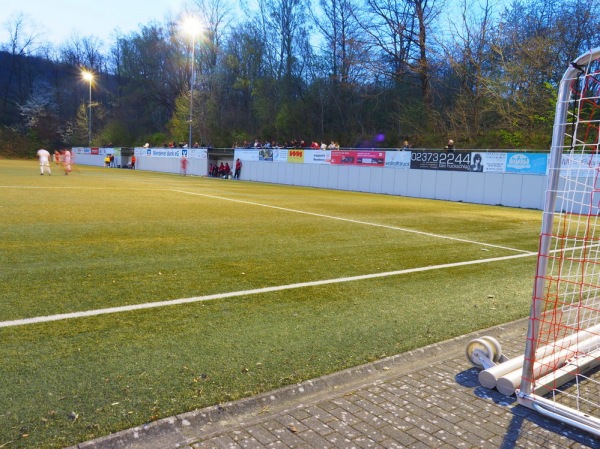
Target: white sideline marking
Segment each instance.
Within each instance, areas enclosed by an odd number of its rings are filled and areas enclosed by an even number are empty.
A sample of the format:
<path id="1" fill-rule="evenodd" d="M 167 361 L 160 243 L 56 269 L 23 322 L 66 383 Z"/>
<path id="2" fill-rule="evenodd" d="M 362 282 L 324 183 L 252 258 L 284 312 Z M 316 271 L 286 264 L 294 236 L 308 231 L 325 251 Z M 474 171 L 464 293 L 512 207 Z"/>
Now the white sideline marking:
<path id="1" fill-rule="evenodd" d="M 274 209 L 301 214 L 364 225 L 383 228 L 437 238 L 501 249 L 528 254 L 529 251 L 498 245 L 442 235 L 393 226 L 339 217 L 277 206 L 260 203 L 205 194 L 175 189 L 156 189 L 163 191 L 169 191 L 191 195 L 201 196 L 214 199 L 222 200 Z M 45 189 L 63 189 L 68 187 L 37 187 L 20 186 L 20 188 Z M 123 188 L 104 188 L 101 190 L 120 190 Z M 0 188 L 9 188 L 13 186 L 0 186 Z M 145 191 L 147 189 L 128 189 L 131 190 L 141 190 Z M 76 189 L 82 190 L 80 187 Z M 97 188 L 90 188 L 95 190 Z"/>
<path id="2" fill-rule="evenodd" d="M 37 317 L 0 322 L 0 328 L 9 327 L 88 317 L 115 313 L 119 313 L 147 309 L 205 301 L 251 295 L 309 287 L 386 277 L 463 266 L 507 260 L 538 255 L 535 251 L 524 254 L 520 254 L 479 260 L 467 261 L 387 272 L 330 279 L 254 289 L 187 298 L 108 308 Z"/>
<path id="3" fill-rule="evenodd" d="M 529 251 L 481 242 L 431 233 L 393 226 L 345 218 L 310 212 L 265 204 L 242 200 L 186 191 L 174 189 L 169 189 L 175 192 L 206 197 L 216 199 L 229 201 L 251 205 L 265 207 L 284 211 L 291 212 L 325 218 L 353 223 L 402 231 L 404 232 L 461 242 L 496 248 L 528 254 Z"/>

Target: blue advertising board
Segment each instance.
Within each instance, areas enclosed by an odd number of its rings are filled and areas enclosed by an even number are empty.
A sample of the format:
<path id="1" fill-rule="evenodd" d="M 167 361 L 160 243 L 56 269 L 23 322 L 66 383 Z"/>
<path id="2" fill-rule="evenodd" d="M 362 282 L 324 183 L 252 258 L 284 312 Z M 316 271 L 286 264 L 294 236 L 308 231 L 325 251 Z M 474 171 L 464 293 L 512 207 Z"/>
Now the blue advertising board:
<path id="1" fill-rule="evenodd" d="M 533 174 L 542 175 L 546 175 L 547 159 L 548 159 L 546 154 L 529 153 L 519 153 L 511 152 L 506 154 L 506 173 Z"/>

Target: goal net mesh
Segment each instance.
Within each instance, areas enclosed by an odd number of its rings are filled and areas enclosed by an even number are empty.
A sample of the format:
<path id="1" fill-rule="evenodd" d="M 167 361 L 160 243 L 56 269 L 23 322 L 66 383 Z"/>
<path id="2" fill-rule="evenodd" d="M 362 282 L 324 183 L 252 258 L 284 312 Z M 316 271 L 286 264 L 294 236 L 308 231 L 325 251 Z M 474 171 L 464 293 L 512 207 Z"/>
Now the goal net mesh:
<path id="1" fill-rule="evenodd" d="M 594 376 L 600 368 L 600 156 L 600 67 L 598 51 L 594 50 L 581 56 L 565 73 L 559 89 L 548 175 L 548 185 L 542 227 L 521 385 L 518 395 L 519 402 L 543 412 L 560 413 L 557 418 L 593 432 L 600 429 L 593 417 L 600 418 L 600 376 Z M 581 417 L 583 425 L 576 424 Z"/>

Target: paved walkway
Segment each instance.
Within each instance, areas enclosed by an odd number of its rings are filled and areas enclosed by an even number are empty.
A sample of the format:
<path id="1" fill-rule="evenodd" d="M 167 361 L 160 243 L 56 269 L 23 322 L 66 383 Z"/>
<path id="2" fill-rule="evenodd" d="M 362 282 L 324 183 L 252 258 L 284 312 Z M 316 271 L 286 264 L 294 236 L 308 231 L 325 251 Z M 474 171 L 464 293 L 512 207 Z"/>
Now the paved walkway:
<path id="1" fill-rule="evenodd" d="M 516 322 L 465 336 L 258 396 L 180 415 L 80 444 L 72 449 L 116 449 L 293 448 L 486 448 L 567 448 L 600 447 L 600 441 L 583 432 L 544 417 L 517 404 L 515 397 L 508 397 L 480 386 L 477 379 L 478 371 L 471 367 L 465 356 L 466 345 L 471 339 L 486 335 L 497 337 L 509 359 L 523 353 L 526 320 Z"/>

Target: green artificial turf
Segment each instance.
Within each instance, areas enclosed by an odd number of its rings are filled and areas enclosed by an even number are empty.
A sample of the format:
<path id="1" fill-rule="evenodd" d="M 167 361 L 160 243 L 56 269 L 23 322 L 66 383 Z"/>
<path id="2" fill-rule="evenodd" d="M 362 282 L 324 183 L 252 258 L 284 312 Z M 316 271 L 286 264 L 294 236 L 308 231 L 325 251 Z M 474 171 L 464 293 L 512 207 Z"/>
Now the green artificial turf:
<path id="1" fill-rule="evenodd" d="M 11 320 L 234 292 L 503 257 L 536 250 L 542 212 L 537 211 L 376 195 L 82 166 L 70 175 L 39 176 L 36 162 L 0 161 L 0 322 Z M 0 447 L 60 448 L 171 415 L 247 396 L 357 365 L 528 315 L 536 259 L 528 257 L 402 273 L 383 277 L 285 289 L 135 311 L 0 328 Z"/>

